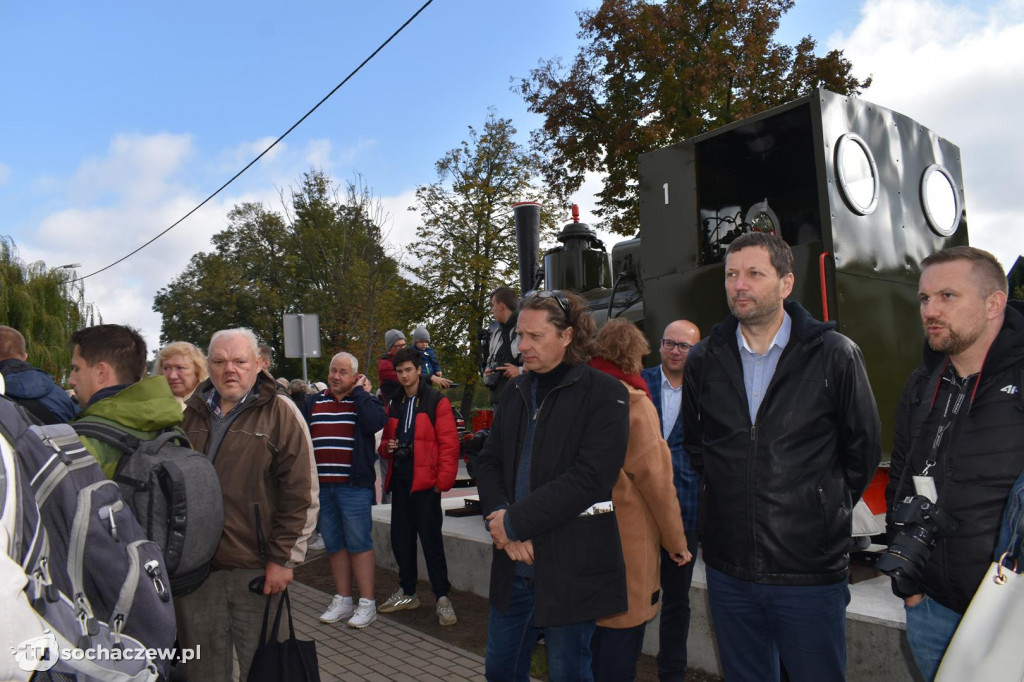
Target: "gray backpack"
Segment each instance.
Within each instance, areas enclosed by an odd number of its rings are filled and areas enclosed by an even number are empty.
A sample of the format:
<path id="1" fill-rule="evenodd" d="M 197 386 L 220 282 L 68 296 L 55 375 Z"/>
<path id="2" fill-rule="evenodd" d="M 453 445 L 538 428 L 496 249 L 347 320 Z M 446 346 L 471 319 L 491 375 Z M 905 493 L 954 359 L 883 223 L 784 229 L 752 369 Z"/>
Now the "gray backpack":
<path id="1" fill-rule="evenodd" d="M 24 642 L 17 653 L 23 670 L 37 670 L 34 680 L 61 679 L 126 681 L 153 680 L 168 669 L 175 636 L 175 618 L 162 555 L 157 545 L 148 539 L 123 500 L 118 486 L 105 478 L 98 464 L 68 425 L 30 426 L 9 401 L 0 400 L 0 434 L 12 447 L 15 455 L 4 461 L 4 496 L 14 504 L 9 507 L 16 516 L 7 554 L 22 566 L 28 581 L 23 594 L 47 629 L 45 636 Z M 107 658 L 84 658 L 70 655 L 75 648 L 88 652 L 107 650 Z M 147 660 L 146 649 L 163 649 L 163 659 Z M 114 649 L 134 655 L 109 655 Z"/>
<path id="2" fill-rule="evenodd" d="M 143 440 L 107 422 L 87 417 L 72 423 L 76 433 L 119 448 L 123 454 L 118 463 L 114 479 L 149 539 L 153 540 L 163 552 L 173 594 L 181 597 L 199 587 L 209 574 L 210 565 L 222 535 L 224 521 L 223 492 L 211 460 L 204 454 L 192 449 L 186 435 L 178 428 L 167 429 L 152 440 Z"/>

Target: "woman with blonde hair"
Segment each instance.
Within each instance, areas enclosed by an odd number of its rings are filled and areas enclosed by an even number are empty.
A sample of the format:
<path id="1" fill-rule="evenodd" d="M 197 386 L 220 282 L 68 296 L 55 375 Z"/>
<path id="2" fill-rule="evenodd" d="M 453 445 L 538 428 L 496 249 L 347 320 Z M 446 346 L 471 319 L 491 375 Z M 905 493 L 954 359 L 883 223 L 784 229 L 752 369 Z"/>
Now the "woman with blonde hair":
<path id="1" fill-rule="evenodd" d="M 642 332 L 629 320 L 615 319 L 605 324 L 597 335 L 591 366 L 619 379 L 629 391 L 630 403 L 629 438 L 625 460 L 612 494 L 626 568 L 629 610 L 598 620 L 592 643 L 592 666 L 595 682 L 635 680 L 637 659 L 641 653 L 646 625 L 657 613 L 660 585 L 660 547 L 664 547 L 679 566 L 692 560 L 685 537 L 681 513 L 674 484 L 670 449 L 662 437 L 658 415 L 645 380 L 640 375 L 643 357 L 649 352 L 649 346 Z"/>
<path id="2" fill-rule="evenodd" d="M 155 373 L 166 377 L 172 392 L 184 409 L 184 403 L 198 385 L 209 377 L 208 367 L 206 357 L 200 349 L 191 343 L 181 341 L 171 343 L 165 346 L 157 353 L 155 365 Z"/>

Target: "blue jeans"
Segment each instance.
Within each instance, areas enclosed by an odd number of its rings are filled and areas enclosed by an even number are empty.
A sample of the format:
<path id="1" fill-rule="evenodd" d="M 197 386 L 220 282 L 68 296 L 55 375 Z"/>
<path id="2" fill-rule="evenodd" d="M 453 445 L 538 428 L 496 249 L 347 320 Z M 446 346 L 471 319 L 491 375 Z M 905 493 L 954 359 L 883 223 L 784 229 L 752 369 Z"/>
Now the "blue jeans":
<path id="1" fill-rule="evenodd" d="M 371 509 L 375 494 L 374 488 L 365 488 L 337 483 L 321 484 L 319 493 L 320 509 L 318 523 L 327 553 L 331 554 L 346 550 L 351 554 L 357 554 L 373 549 L 371 530 L 372 526 Z"/>
<path id="2" fill-rule="evenodd" d="M 846 581 L 827 585 L 797 586 L 761 584 L 737 579 L 707 567 L 708 597 L 725 679 L 731 682 L 778 682 L 780 678 L 779 660 L 783 662 L 791 682 L 843 682 L 846 678 L 845 613 L 851 595 Z"/>
<path id="3" fill-rule="evenodd" d="M 962 615 L 940 604 L 926 595 L 922 601 L 913 607 L 905 607 L 907 638 L 917 666 L 926 682 L 930 682 L 934 679 L 943 656 L 957 628 Z"/>
<path id="4" fill-rule="evenodd" d="M 548 675 L 551 682 L 592 682 L 590 644 L 596 626 L 593 620 L 575 624 L 537 628 L 534 624 L 534 592 L 532 579 L 515 576 L 513 584 L 508 609 L 503 612 L 491 605 L 489 616 L 485 671 L 488 682 L 524 682 L 528 680 L 531 658 L 540 634 L 544 635 L 548 666 Z"/>

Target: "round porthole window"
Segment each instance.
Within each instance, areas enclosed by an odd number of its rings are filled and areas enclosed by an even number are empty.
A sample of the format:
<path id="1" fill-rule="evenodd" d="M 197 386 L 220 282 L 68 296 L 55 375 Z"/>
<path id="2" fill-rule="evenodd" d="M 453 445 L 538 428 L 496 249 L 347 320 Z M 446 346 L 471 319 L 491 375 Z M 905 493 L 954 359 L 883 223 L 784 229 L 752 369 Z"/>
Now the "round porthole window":
<path id="1" fill-rule="evenodd" d="M 840 137 L 836 146 L 835 170 L 842 196 L 851 210 L 860 215 L 868 215 L 874 211 L 878 203 L 879 183 L 877 168 L 872 154 L 865 141 L 856 133 L 847 133 Z"/>
<path id="2" fill-rule="evenodd" d="M 932 230 L 941 236 L 947 237 L 952 235 L 959 224 L 961 210 L 958 191 L 955 182 L 947 170 L 939 164 L 933 164 L 926 168 L 922 176 L 921 185 L 921 200 L 927 222 Z"/>

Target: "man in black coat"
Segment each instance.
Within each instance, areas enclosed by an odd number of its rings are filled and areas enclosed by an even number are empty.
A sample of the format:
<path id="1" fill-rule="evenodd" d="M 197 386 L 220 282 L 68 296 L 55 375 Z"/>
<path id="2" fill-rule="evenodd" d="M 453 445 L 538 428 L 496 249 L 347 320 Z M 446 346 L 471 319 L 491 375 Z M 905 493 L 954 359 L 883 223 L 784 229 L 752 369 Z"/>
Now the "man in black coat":
<path id="1" fill-rule="evenodd" d="M 910 376 L 898 409 L 887 499 L 887 527 L 892 545 L 883 565 L 893 574 L 893 591 L 905 600 L 908 643 L 925 680 L 932 680 L 951 637 L 992 559 L 1006 498 L 1024 465 L 1024 303 L 1007 300 L 1007 280 L 1001 265 L 990 253 L 964 245 L 941 251 L 925 258 L 919 284 L 919 301 L 926 339 L 923 364 Z M 926 499 L 957 527 L 932 533 L 937 539 L 934 549 L 921 555 L 919 542 L 912 540 L 920 560 L 906 554 L 904 542 L 895 538 L 901 529 L 913 530 L 913 523 L 895 524 Z"/>
<path id="2" fill-rule="evenodd" d="M 517 323 L 519 346 L 527 373 L 512 380 L 502 393 L 492 429 L 478 460 L 477 475 L 481 504 L 494 544 L 491 573 L 486 675 L 488 680 L 527 681 L 530 661 L 540 630 L 544 635 L 551 680 L 591 680 L 590 640 L 598 618 L 627 609 L 625 572 L 611 492 L 624 460 L 628 439 L 629 411 L 627 391 L 620 382 L 586 365 L 595 327 L 582 299 L 569 292 L 543 291 L 523 299 Z"/>
<path id="3" fill-rule="evenodd" d="M 730 682 L 779 680 L 780 657 L 792 682 L 846 679 L 845 611 L 850 597 L 847 583 L 853 508 L 870 481 L 881 458 L 880 422 L 859 347 L 834 330 L 834 323 L 816 321 L 797 302 L 786 302 L 794 283 L 791 248 L 777 235 L 755 232 L 742 235 L 730 244 L 725 261 L 725 286 L 731 313 L 709 336 L 690 351 L 684 370 L 682 406 L 684 446 L 702 479 L 699 531 L 706 568 L 711 612 L 725 676 Z"/>

